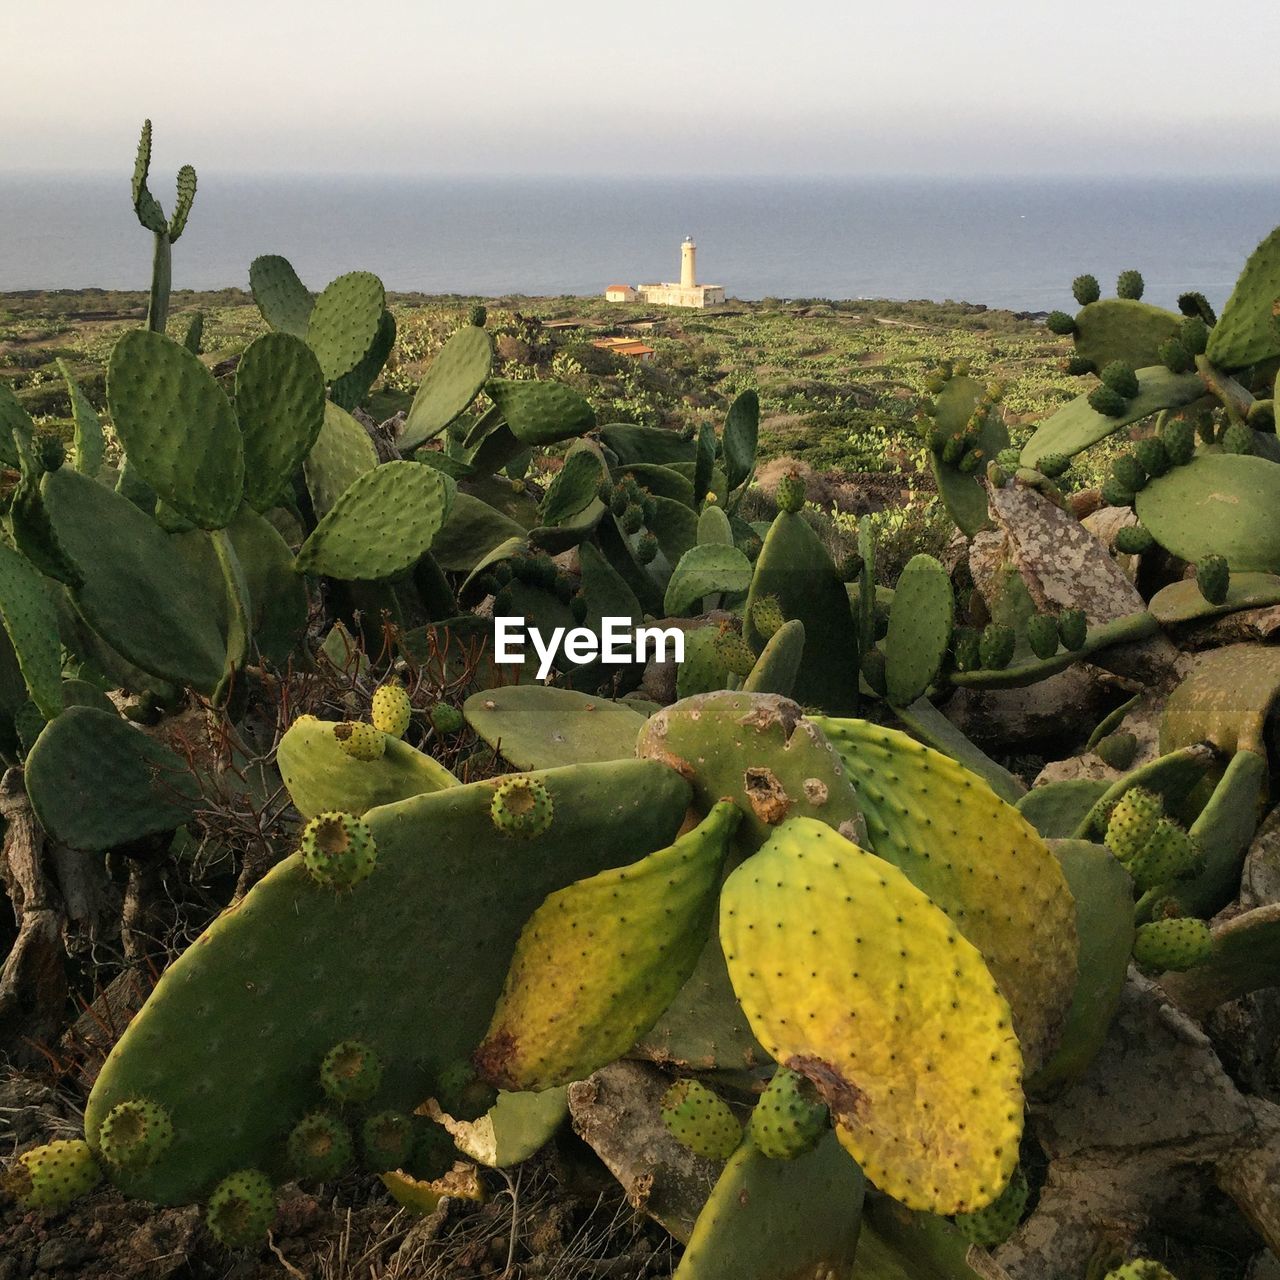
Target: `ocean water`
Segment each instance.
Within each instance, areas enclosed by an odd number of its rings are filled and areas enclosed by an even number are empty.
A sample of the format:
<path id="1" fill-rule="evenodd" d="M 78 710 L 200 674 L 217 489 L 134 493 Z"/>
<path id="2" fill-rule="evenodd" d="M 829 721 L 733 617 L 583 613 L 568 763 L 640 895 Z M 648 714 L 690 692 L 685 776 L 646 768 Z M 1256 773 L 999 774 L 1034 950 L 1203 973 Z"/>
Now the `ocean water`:
<path id="1" fill-rule="evenodd" d="M 1069 280 L 1090 270 L 1109 288 L 1119 270 L 1135 266 L 1145 274 L 1148 301 L 1170 306 L 1180 291 L 1196 288 L 1221 304 L 1250 249 L 1280 221 L 1280 177 L 1271 180 L 929 179 L 490 179 L 310 177 L 248 177 L 205 172 L 188 230 L 174 251 L 174 286 L 200 289 L 247 285 L 247 266 L 258 253 L 284 253 L 313 288 L 355 267 L 376 271 L 392 290 L 491 295 L 599 294 L 609 283 L 678 279 L 680 241 L 689 233 L 699 242 L 699 280 L 724 285 L 731 297 L 954 299 L 1025 311 L 1070 307 Z M 110 176 L 0 175 L 0 288 L 145 288 L 150 270 L 150 239 L 133 218 L 127 173 Z M 166 206 L 172 198 L 154 182 Z"/>

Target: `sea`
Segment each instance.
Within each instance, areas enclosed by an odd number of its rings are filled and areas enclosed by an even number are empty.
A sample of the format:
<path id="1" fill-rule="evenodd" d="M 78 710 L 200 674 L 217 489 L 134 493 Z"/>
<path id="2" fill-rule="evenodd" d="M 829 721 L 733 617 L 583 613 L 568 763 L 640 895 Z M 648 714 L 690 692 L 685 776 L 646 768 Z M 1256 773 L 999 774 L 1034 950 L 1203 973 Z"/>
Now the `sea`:
<path id="1" fill-rule="evenodd" d="M 175 288 L 247 287 L 249 262 L 260 253 L 284 254 L 314 289 L 348 269 L 374 270 L 391 290 L 470 295 L 598 295 L 610 284 L 678 280 L 681 240 L 690 234 L 698 244 L 699 282 L 723 284 L 730 298 L 954 300 L 1028 312 L 1071 307 L 1070 282 L 1079 272 L 1093 272 L 1108 291 L 1119 270 L 1137 267 L 1145 276 L 1148 300 L 1169 307 L 1183 290 L 1198 290 L 1221 305 L 1250 250 L 1280 222 L 1280 176 L 1256 179 L 1063 177 L 786 179 L 631 177 L 448 178 L 436 176 L 254 176 L 203 172 L 191 222 L 173 254 Z M 151 242 L 131 212 L 129 174 L 0 174 L 0 290 L 147 287 Z M 172 197 L 155 179 L 152 187 L 167 205 Z"/>

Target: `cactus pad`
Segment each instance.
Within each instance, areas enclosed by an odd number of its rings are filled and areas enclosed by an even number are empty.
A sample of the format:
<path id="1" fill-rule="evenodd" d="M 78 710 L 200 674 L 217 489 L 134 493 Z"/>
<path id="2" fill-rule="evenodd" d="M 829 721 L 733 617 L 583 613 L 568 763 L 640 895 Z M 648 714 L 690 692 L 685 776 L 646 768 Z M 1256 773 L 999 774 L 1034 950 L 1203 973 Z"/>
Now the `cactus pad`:
<path id="1" fill-rule="evenodd" d="M 471 404 L 489 376 L 492 363 L 492 342 L 482 327 L 467 325 L 459 328 L 434 357 L 418 387 L 398 442 L 400 448 L 406 452 L 439 434 Z"/>
<path id="2" fill-rule="evenodd" d="M 779 1067 L 757 1101 L 750 1118 L 749 1131 L 752 1140 L 763 1155 L 771 1159 L 792 1160 L 811 1150 L 828 1128 L 829 1112 L 827 1106 L 822 1102 L 812 1081 L 798 1073 Z"/>
<path id="3" fill-rule="evenodd" d="M 937 678 L 949 648 L 953 623 L 954 603 L 950 579 L 944 567 L 932 556 L 921 554 L 913 557 L 903 570 L 894 595 L 885 642 L 885 687 L 888 700 L 893 706 L 908 706 L 922 696 Z"/>
<path id="4" fill-rule="evenodd" d="M 255 301 L 264 319 L 273 330 L 305 339 L 315 298 L 306 288 L 287 259 L 277 255 L 265 255 L 254 259 L 249 268 L 250 287 Z"/>
<path id="5" fill-rule="evenodd" d="M 345 274 L 332 281 L 317 298 L 308 318 L 306 341 L 315 353 L 327 382 L 333 382 L 356 369 L 377 338 L 385 309 L 385 292 L 381 281 L 371 273 L 359 271 Z"/>
<path id="6" fill-rule="evenodd" d="M 1220 555 L 1209 555 L 1202 558 L 1196 565 L 1196 582 L 1198 590 L 1209 604 L 1220 605 L 1226 601 L 1230 584 L 1230 570 L 1226 559 Z"/>
<path id="7" fill-rule="evenodd" d="M 1159 795 L 1142 787 L 1128 788 L 1116 802 L 1107 821 L 1105 839 L 1107 846 L 1118 859 L 1125 862 L 1137 856 L 1154 834 L 1158 823 L 1163 815 L 1163 801 Z"/>
<path id="8" fill-rule="evenodd" d="M 730 875 L 722 892 L 720 932 L 729 972 L 753 1029 L 777 1062 L 811 1078 L 828 1104 L 841 1141 L 876 1185 L 907 1206 L 942 1213 L 969 1212 L 993 1201 L 1016 1165 L 1022 1122 L 1021 1059 L 1008 1008 L 980 955 L 940 910 L 898 870 L 811 819 L 791 819 L 775 832 L 764 848 Z"/>
<path id="9" fill-rule="evenodd" d="M 1240 369 L 1280 354 L 1280 333 L 1274 319 L 1274 303 L 1280 295 L 1280 228 L 1276 228 L 1255 250 L 1248 260 L 1217 323 L 1210 332 L 1206 352 L 1210 361 L 1221 368 Z"/>
<path id="10" fill-rule="evenodd" d="M 671 845 L 628 867 L 607 871 L 552 894 L 525 926 L 488 1033 L 475 1058 L 483 1073 L 494 1085 L 511 1090 L 540 1090 L 582 1079 L 601 1066 L 625 1055 L 668 1007 L 692 973 L 712 926 L 722 865 L 741 815 L 730 802 L 722 802 L 694 829 Z"/>
<path id="11" fill-rule="evenodd" d="M 304 473 L 316 515 L 323 518 L 338 500 L 359 477 L 377 466 L 378 457 L 372 440 L 357 420 L 330 400 L 325 405 L 323 425 L 305 462 Z"/>
<path id="12" fill-rule="evenodd" d="M 242 436 L 230 402 L 208 369 L 186 348 L 160 334 L 141 329 L 128 331 L 113 347 L 108 373 L 108 399 L 115 430 L 132 464 L 155 493 L 183 517 L 201 528 L 216 529 L 229 524 L 240 504 L 244 485 L 244 453 Z"/>
<path id="13" fill-rule="evenodd" d="M 441 471 L 411 461 L 393 461 L 363 472 L 343 491 L 299 550 L 296 565 L 299 572 L 317 573 L 341 579 L 376 580 L 391 577 L 410 568 L 425 553 L 447 518 L 455 490 L 455 482 Z"/>
<path id="14" fill-rule="evenodd" d="M 695 1079 L 682 1079 L 671 1086 L 662 1098 L 661 1113 L 664 1126 L 679 1142 L 695 1154 L 710 1160 L 723 1161 L 733 1154 L 742 1139 L 742 1127 L 727 1104 L 707 1086 Z"/>
<path id="15" fill-rule="evenodd" d="M 1034 1070 L 1051 1051 L 1072 996 L 1078 963 L 1074 903 L 1060 865 L 1038 834 L 1016 809 L 999 798 L 986 782 L 960 764 L 900 733 L 864 721 L 818 720 L 818 724 L 845 760 L 865 816 L 872 850 L 899 868 L 948 915 L 962 935 L 981 952 L 1013 1009 L 1015 1026 L 1029 1069 Z"/>
<path id="16" fill-rule="evenodd" d="M 1139 926 L 1135 939 L 1133 953 L 1135 961 L 1144 968 L 1155 972 L 1188 970 L 1207 959 L 1213 951 L 1213 939 L 1209 926 L 1202 920 L 1191 918 L 1176 918 L 1157 921 Z"/>
<path id="17" fill-rule="evenodd" d="M 508 427 L 519 443 L 525 446 L 546 445 L 581 435 L 596 425 L 595 415 L 587 401 L 571 388 L 556 382 L 491 379 L 485 385 L 485 390 L 502 414 Z"/>

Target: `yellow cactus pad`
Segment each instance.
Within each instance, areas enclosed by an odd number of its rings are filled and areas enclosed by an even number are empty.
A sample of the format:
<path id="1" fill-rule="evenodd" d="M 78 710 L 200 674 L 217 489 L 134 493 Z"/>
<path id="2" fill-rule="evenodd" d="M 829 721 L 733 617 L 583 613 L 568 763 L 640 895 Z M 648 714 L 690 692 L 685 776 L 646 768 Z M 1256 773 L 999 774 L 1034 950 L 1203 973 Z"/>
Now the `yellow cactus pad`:
<path id="1" fill-rule="evenodd" d="M 667 847 L 631 865 L 603 872 L 550 895 L 524 927 L 486 1037 L 475 1056 L 480 1071 L 492 1083 L 507 1090 L 541 1090 L 578 1080 L 628 1052 L 671 1003 L 693 971 L 712 926 L 722 865 L 742 813 L 729 801 L 719 802 L 699 825 Z"/>
<path id="2" fill-rule="evenodd" d="M 1078 948 L 1075 904 L 1061 866 L 1038 833 L 1017 810 L 999 798 L 985 781 L 953 759 L 916 742 L 905 734 L 857 719 L 817 719 L 819 726 L 840 753 L 857 791 L 873 852 L 899 868 L 952 919 L 963 936 L 979 949 L 1010 1004 L 1028 1072 L 1039 1069 L 1054 1050 L 1074 994 L 1077 976 Z"/>
<path id="3" fill-rule="evenodd" d="M 944 1214 L 969 1212 L 990 1203 L 1005 1186 L 1017 1161 L 1023 1114 L 1022 1061 L 1009 1010 L 981 956 L 940 909 L 899 870 L 814 819 L 784 821 L 764 847 L 729 876 L 721 894 L 720 935 L 731 979 L 754 1032 L 779 1063 L 810 1077 L 829 1106 L 840 1140 L 876 1186 L 909 1207 Z"/>

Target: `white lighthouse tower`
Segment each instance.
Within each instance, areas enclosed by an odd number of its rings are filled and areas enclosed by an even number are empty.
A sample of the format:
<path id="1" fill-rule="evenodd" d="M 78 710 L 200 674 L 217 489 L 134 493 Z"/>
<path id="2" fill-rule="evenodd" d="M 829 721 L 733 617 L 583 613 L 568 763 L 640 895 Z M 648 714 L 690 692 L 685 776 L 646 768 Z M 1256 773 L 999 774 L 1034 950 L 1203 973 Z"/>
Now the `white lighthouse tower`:
<path id="1" fill-rule="evenodd" d="M 694 290 L 697 286 L 696 275 L 696 244 L 691 236 L 686 236 L 682 244 L 681 271 L 681 277 L 680 284 L 682 289 Z"/>

